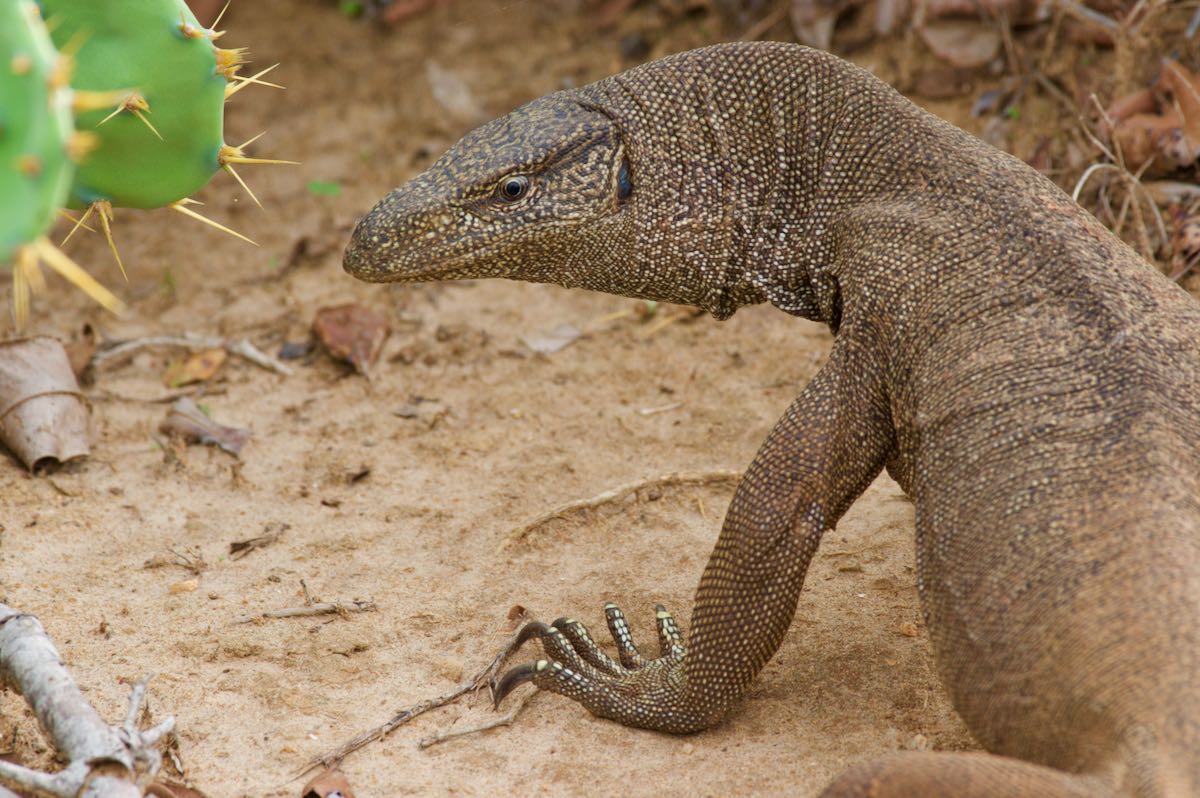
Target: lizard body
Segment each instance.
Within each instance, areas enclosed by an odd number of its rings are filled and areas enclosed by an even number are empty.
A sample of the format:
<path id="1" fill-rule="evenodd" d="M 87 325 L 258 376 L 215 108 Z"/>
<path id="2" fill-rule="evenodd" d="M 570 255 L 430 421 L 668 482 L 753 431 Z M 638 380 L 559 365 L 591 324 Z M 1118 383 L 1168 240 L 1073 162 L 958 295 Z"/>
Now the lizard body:
<path id="1" fill-rule="evenodd" d="M 758 43 L 715 46 L 666 58 L 582 88 L 548 95 L 470 133 L 429 169 L 382 200 L 358 226 L 345 255 L 347 271 L 375 282 L 504 276 L 699 306 L 724 319 L 742 305 L 763 302 L 828 324 L 836 337 L 829 360 L 773 429 L 740 482 L 698 589 L 687 641 L 668 612 L 658 609 L 660 658 L 640 655 L 618 608 L 605 607 L 620 659 L 610 659 L 576 620 L 529 624 L 525 636 L 540 638 L 548 658 L 509 672 L 498 692 L 526 681 L 573 698 L 598 715 L 643 728 L 686 733 L 716 724 L 776 650 L 793 617 L 807 566 L 822 536 L 885 467 L 916 504 L 918 591 L 942 680 L 971 731 L 990 753 L 905 754 L 857 766 L 828 786 L 827 796 L 1200 796 L 1200 305 L 1155 271 L 1038 172 L 917 108 L 870 74 L 830 55 L 791 45 Z"/>

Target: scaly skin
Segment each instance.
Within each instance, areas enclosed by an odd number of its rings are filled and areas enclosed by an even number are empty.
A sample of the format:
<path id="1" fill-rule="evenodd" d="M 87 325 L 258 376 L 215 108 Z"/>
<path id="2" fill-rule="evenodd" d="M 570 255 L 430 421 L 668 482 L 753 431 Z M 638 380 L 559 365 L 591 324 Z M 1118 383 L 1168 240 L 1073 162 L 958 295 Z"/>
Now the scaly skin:
<path id="1" fill-rule="evenodd" d="M 807 566 L 822 536 L 885 466 L 916 504 L 919 595 L 942 677 L 958 711 L 990 754 L 910 754 L 868 763 L 834 781 L 828 796 L 1200 796 L 1200 308 L 1034 170 L 920 110 L 865 72 L 826 54 L 780 43 L 717 46 L 673 56 L 577 90 L 552 94 L 472 132 L 422 175 L 386 197 L 359 225 L 345 255 L 348 272 L 375 281 L 501 277 L 548 282 L 699 306 L 724 319 L 740 306 L 761 301 L 828 324 L 836 337 L 830 359 L 769 435 L 738 487 L 699 587 L 686 644 L 666 611 L 659 611 L 661 659 L 639 656 L 617 609 L 606 609 L 622 661 L 608 659 L 575 620 L 529 625 L 525 636 L 541 638 L 549 659 L 509 672 L 499 692 L 527 680 L 627 725 L 683 733 L 716 724 L 776 650 L 792 619 Z"/>

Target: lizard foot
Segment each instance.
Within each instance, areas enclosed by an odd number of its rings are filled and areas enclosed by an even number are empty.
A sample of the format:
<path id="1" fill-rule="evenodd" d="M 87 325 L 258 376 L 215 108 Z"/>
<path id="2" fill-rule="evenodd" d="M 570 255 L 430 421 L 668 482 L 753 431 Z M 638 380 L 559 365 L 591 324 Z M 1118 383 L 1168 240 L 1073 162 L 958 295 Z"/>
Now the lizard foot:
<path id="1" fill-rule="evenodd" d="M 639 652 L 621 609 L 610 603 L 605 606 L 607 624 L 617 647 L 619 661 L 613 659 L 597 645 L 584 625 L 573 619 L 561 618 L 548 625 L 537 621 L 527 623 L 518 635 L 518 645 L 535 638 L 540 639 L 547 658 L 511 669 L 498 680 L 493 692 L 496 707 L 517 686 L 530 681 L 540 689 L 561 694 L 581 704 L 595 715 L 613 719 L 628 725 L 678 732 L 693 731 L 709 724 L 695 720 L 690 712 L 684 711 L 683 668 L 686 651 L 679 628 L 673 617 L 661 606 L 655 607 L 660 653 L 657 659 L 648 659 Z"/>

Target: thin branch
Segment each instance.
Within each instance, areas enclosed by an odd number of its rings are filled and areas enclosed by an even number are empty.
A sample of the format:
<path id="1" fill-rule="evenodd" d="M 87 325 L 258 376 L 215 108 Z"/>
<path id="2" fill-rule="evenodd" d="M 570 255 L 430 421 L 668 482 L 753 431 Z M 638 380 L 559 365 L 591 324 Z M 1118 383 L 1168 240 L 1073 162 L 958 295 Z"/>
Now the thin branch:
<path id="1" fill-rule="evenodd" d="M 787 16 L 790 3 L 780 3 L 777 7 L 757 22 L 752 25 L 744 32 L 740 38 L 741 41 L 753 41 L 758 39 Z"/>
<path id="2" fill-rule="evenodd" d="M 377 606 L 373 601 L 356 601 L 319 602 L 300 607 L 285 608 L 265 611 L 260 613 L 242 616 L 233 622 L 237 624 L 249 623 L 261 619 L 271 619 L 316 616 L 330 614 L 339 614 L 377 611 Z"/>
<path id="3" fill-rule="evenodd" d="M 98 351 L 92 356 L 91 367 L 98 368 L 107 361 L 126 355 L 144 348 L 159 347 L 179 347 L 196 350 L 222 348 L 229 352 L 265 369 L 290 377 L 295 372 L 291 368 L 257 348 L 246 339 L 227 339 L 214 336 L 189 335 L 182 336 L 153 336 L 135 339 L 118 343 Z"/>
<path id="4" fill-rule="evenodd" d="M 0 781 L 10 787 L 60 798 L 139 798 L 143 794 L 138 782 L 143 773 L 152 775 L 158 770 L 159 755 L 151 746 L 174 726 L 173 717 L 146 733 L 140 733 L 134 724 L 145 693 L 145 682 L 135 686 L 125 724 L 120 729 L 107 725 L 79 690 L 38 619 L 0 604 L 0 684 L 22 695 L 42 727 L 69 764 L 56 774 L 41 773 L 10 763 L 0 764 Z"/>
<path id="5" fill-rule="evenodd" d="M 333 750 L 309 760 L 297 774 L 302 775 L 317 767 L 332 767 L 338 765 L 350 754 L 375 741 L 380 740 L 396 729 L 420 715 L 453 702 L 464 695 L 475 692 L 486 685 L 490 686 L 503 664 L 516 649 L 520 630 L 518 629 L 501 650 L 483 669 L 451 691 L 419 702 L 398 712 L 386 722 L 354 737 Z"/>
<path id="6" fill-rule="evenodd" d="M 707 472 L 675 472 L 616 487 L 589 498 L 568 502 L 552 509 L 511 532 L 503 545 L 507 547 L 524 540 L 542 526 L 551 521 L 579 511 L 593 509 L 609 503 L 619 502 L 636 491 L 648 488 L 698 484 L 702 485 L 735 482 L 741 479 L 743 472 L 738 470 L 716 470 Z"/>
<path id="7" fill-rule="evenodd" d="M 459 728 L 449 729 L 421 739 L 418 743 L 418 748 L 425 749 L 448 740 L 500 727 L 512 725 L 518 715 L 532 697 L 538 694 L 536 690 L 524 695 L 511 711 L 504 715 L 484 722 Z"/>
<path id="8" fill-rule="evenodd" d="M 1057 0 L 1056 5 L 1068 15 L 1082 22 L 1096 24 L 1111 34 L 1119 31 L 1121 27 L 1120 23 L 1111 18 L 1072 0 Z"/>

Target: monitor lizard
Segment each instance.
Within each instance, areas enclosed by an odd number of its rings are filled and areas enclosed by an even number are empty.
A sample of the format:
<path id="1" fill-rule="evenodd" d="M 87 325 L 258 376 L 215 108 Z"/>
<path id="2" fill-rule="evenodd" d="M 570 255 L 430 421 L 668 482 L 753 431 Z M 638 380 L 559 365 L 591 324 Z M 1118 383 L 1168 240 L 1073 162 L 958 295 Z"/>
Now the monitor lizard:
<path id="1" fill-rule="evenodd" d="M 659 607 L 659 658 L 639 654 L 618 607 L 604 608 L 620 657 L 611 659 L 576 620 L 528 624 L 522 637 L 541 639 L 547 658 L 510 670 L 497 688 L 497 700 L 523 681 L 572 698 L 595 714 L 631 726 L 684 734 L 718 722 L 780 645 L 794 614 L 807 567 L 823 535 L 885 467 L 915 503 L 918 594 L 942 681 L 973 734 L 988 752 L 909 753 L 864 763 L 835 779 L 826 796 L 1200 796 L 1200 304 L 1148 264 L 1037 171 L 918 108 L 868 72 L 823 52 L 781 43 L 724 44 L 671 56 L 581 88 L 545 96 L 471 132 L 422 174 L 386 196 L 357 226 L 345 254 L 345 270 L 370 282 L 499 277 L 544 282 L 695 306 L 725 320 L 740 306 L 761 302 L 827 324 L 836 337 L 828 360 L 770 433 L 740 482 L 697 591 L 689 636 Z"/>

